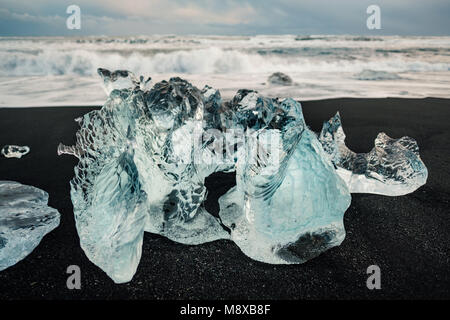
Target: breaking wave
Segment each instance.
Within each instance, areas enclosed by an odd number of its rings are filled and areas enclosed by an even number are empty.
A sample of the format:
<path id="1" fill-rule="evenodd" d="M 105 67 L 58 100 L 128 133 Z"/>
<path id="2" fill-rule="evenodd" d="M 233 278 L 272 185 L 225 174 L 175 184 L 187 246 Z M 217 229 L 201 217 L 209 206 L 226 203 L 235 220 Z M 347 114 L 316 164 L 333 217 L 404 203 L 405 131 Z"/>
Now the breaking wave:
<path id="1" fill-rule="evenodd" d="M 291 97 L 305 100 L 341 97 L 379 97 L 394 96 L 420 98 L 429 96 L 449 98 L 450 37 L 357 36 L 341 35 L 321 35 L 197 36 L 153 35 L 128 37 L 0 37 L 0 107 L 26 106 L 101 105 L 106 98 L 97 80 L 97 68 L 102 67 L 112 70 L 125 69 L 140 75 L 149 76 L 155 81 L 177 76 L 187 79 L 197 86 L 202 87 L 206 84 L 219 88 L 224 99 L 232 98 L 238 88 L 254 89 L 265 95 L 275 97 Z M 266 79 L 276 71 L 289 75 L 293 82 L 290 86 L 271 85 Z"/>
<path id="2" fill-rule="evenodd" d="M 69 51 L 52 49 L 26 50 L 0 50 L 0 73 L 4 76 L 15 76 L 72 75 L 87 76 L 95 74 L 98 67 L 127 69 L 139 74 L 172 73 L 195 74 L 257 73 L 266 73 L 278 71 L 285 72 L 348 72 L 358 73 L 367 70 L 374 70 L 390 72 L 449 71 L 450 63 L 421 61 L 396 57 L 364 59 L 333 57 L 332 49 L 326 59 L 316 56 L 307 56 L 300 54 L 292 54 L 280 53 L 275 50 L 254 52 L 234 49 L 212 48 L 181 50 L 155 53 L 151 52 L 110 51 L 74 50 Z"/>

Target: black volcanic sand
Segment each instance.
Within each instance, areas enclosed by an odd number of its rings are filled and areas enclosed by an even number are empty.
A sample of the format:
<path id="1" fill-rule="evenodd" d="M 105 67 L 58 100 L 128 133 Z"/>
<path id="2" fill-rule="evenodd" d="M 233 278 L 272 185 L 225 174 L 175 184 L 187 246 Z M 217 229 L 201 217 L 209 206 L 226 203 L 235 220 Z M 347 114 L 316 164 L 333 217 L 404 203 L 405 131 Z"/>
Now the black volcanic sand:
<path id="1" fill-rule="evenodd" d="M 0 180 L 13 180 L 46 190 L 50 195 L 49 205 L 58 209 L 62 216 L 60 226 L 45 237 L 37 248 L 25 259 L 0 273 L 0 299 L 257 299 L 309 299 L 450 298 L 450 214 L 449 210 L 450 190 L 450 99 L 336 99 L 303 103 L 306 121 L 313 130 L 318 131 L 324 121 L 340 110 L 349 148 L 360 153 L 369 151 L 378 132 L 384 131 L 391 137 L 411 136 L 418 141 L 421 156 L 429 170 L 428 183 L 414 193 L 400 197 L 392 197 L 364 194 L 353 194 L 351 206 L 345 214 L 346 239 L 341 245 L 302 265 L 272 265 L 254 261 L 244 255 L 233 242 L 223 240 L 196 246 L 181 245 L 157 235 L 145 234 L 142 257 L 136 274 L 130 283 L 117 285 L 106 274 L 87 259 L 79 245 L 69 192 L 69 184 L 77 160 L 69 156 L 56 156 L 57 143 L 73 144 L 77 126 L 73 119 L 93 109 L 81 107 L 0 109 L 0 146 L 7 144 L 29 145 L 32 151 L 22 159 L 0 158 Z M 218 211 L 217 198 L 234 183 L 233 175 L 220 174 L 207 179 L 209 194 L 206 207 L 214 213 Z M 382 289 L 371 291 L 366 288 L 367 267 L 373 263 L 381 267 Z M 82 274 L 82 290 L 71 290 L 66 289 L 67 267 L 74 264 L 80 266 Z"/>

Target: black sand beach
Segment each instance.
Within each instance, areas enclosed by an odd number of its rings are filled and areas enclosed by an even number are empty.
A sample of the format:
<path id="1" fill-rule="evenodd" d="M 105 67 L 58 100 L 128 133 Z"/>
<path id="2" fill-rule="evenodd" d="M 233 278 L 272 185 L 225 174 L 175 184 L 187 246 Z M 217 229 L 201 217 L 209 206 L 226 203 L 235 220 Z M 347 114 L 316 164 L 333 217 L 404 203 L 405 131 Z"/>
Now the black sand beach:
<path id="1" fill-rule="evenodd" d="M 335 99 L 302 103 L 307 124 L 315 131 L 320 130 L 322 123 L 340 110 L 349 148 L 360 153 L 369 151 L 378 132 L 383 131 L 395 139 L 407 134 L 418 141 L 421 156 L 429 171 L 428 183 L 412 194 L 400 197 L 392 197 L 364 194 L 352 194 L 352 203 L 345 215 L 346 238 L 341 245 L 302 265 L 270 265 L 250 260 L 232 241 L 218 241 L 197 246 L 187 246 L 147 233 L 144 239 L 142 258 L 136 274 L 130 283 L 117 285 L 100 269 L 88 260 L 81 249 L 76 231 L 69 192 L 69 184 L 77 159 L 67 156 L 57 157 L 56 149 L 59 142 L 73 144 L 77 127 L 73 119 L 87 112 L 93 108 L 79 107 L 0 109 L 0 147 L 6 144 L 29 145 L 32 151 L 21 159 L 0 158 L 0 180 L 11 180 L 38 187 L 48 192 L 50 196 L 49 204 L 61 212 L 61 225 L 45 237 L 40 245 L 25 259 L 0 273 L 0 300 L 21 299 L 385 299 L 439 299 L 450 299 L 450 206 L 450 100 L 429 98 L 424 99 Z M 209 195 L 206 206 L 214 213 L 218 210 L 217 198 L 233 184 L 233 176 L 223 174 L 208 178 Z M 82 290 L 68 290 L 66 286 L 66 267 L 74 264 L 80 266 L 82 274 Z M 368 290 L 366 286 L 366 268 L 374 263 L 381 268 L 381 290 Z"/>

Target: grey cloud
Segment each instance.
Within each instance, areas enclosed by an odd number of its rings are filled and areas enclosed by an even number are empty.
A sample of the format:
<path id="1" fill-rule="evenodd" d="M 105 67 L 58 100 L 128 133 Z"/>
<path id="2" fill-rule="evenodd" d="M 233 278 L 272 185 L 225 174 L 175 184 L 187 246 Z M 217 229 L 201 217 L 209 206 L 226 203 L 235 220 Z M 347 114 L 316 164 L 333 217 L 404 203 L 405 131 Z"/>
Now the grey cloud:
<path id="1" fill-rule="evenodd" d="M 186 34 L 328 34 L 369 34 L 450 35 L 450 2 L 442 0 L 427 1 L 409 0 L 388 1 L 356 0 L 327 1 L 321 0 L 280 0 L 276 1 L 262 0 L 249 0 L 245 1 L 231 0 L 196 0 L 186 1 L 176 0 L 170 1 L 162 0 L 110 1 L 102 0 L 94 2 L 83 0 L 78 1 L 82 11 L 82 30 L 66 30 L 65 25 L 65 9 L 69 2 L 53 0 L 36 0 L 32 2 L 15 0 L 0 0 L 2 9 L 0 13 L 0 35 L 119 35 L 167 33 Z M 374 2 L 381 7 L 382 17 L 382 30 L 367 30 L 366 25 L 366 7 Z"/>

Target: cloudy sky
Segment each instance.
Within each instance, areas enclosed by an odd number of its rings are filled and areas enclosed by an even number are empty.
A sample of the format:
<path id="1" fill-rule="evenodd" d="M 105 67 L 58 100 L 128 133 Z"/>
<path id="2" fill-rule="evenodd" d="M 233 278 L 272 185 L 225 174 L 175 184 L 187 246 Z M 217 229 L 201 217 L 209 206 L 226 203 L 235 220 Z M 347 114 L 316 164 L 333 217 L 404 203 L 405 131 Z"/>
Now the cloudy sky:
<path id="1" fill-rule="evenodd" d="M 225 35 L 240 34 L 244 35 L 261 34 L 350 34 L 425 35 L 450 35 L 450 0 L 388 0 L 384 1 L 362 0 L 213 0 L 71 0 L 0 0 L 0 36 L 45 36 L 68 35 L 135 35 L 158 34 L 216 34 Z M 66 25 L 66 8 L 73 3 L 81 8 L 81 30 L 67 30 Z M 366 26 L 367 7 L 372 4 L 377 4 L 381 9 L 381 30 L 368 30 Z"/>

